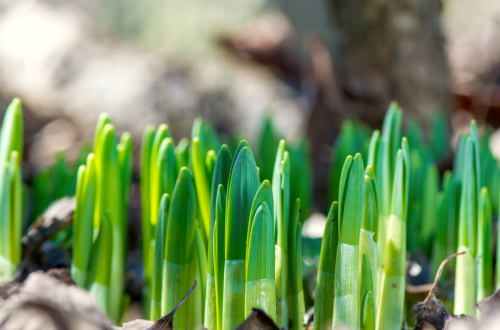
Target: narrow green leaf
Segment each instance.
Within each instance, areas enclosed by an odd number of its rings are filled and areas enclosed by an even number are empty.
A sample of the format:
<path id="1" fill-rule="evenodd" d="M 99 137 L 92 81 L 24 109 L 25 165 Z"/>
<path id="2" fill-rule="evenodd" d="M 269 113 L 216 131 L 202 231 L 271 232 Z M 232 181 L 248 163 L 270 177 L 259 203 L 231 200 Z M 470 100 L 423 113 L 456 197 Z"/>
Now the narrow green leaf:
<path id="1" fill-rule="evenodd" d="M 302 247 L 300 243 L 302 242 L 302 234 L 299 220 L 300 208 L 300 199 L 297 199 L 294 204 L 295 205 L 290 230 L 289 244 L 290 250 L 290 259 L 289 266 L 290 276 L 290 280 L 292 296 L 299 294 L 302 290 L 303 285 L 302 282 Z"/>
<path id="2" fill-rule="evenodd" d="M 406 211 L 407 205 L 406 201 L 408 176 L 407 172 L 410 167 L 408 163 L 408 152 L 400 149 L 397 154 L 394 173 L 392 197 L 391 214 L 386 225 L 387 231 L 385 251 L 383 257 L 382 272 L 378 287 L 379 293 L 377 297 L 377 329 L 400 329 L 403 321 L 403 312 L 405 288 L 406 258 Z M 403 137 L 403 148 L 405 148 L 405 140 Z"/>
<path id="3" fill-rule="evenodd" d="M 173 192 L 167 226 L 167 237 L 165 247 L 165 258 L 168 262 L 180 265 L 185 265 L 191 262 L 192 258 L 192 249 L 195 238 L 195 191 L 193 179 L 187 168 L 183 168 L 180 172 Z"/>
<path id="4" fill-rule="evenodd" d="M 159 159 L 165 155 L 160 154 L 162 144 L 164 140 L 171 137 L 168 126 L 165 124 L 161 124 L 156 131 L 151 149 L 150 166 L 149 182 L 150 188 L 150 218 L 151 232 L 155 232 L 156 221 L 158 220 L 158 212 L 162 194 L 165 193 L 170 193 L 167 191 L 161 192 L 161 184 L 163 180 L 159 179 L 164 173 L 160 172 L 159 163 Z"/>
<path id="5" fill-rule="evenodd" d="M 93 252 L 95 265 L 95 276 L 91 282 L 89 290 L 91 294 L 97 302 L 99 306 L 107 315 L 111 315 L 111 300 L 115 298 L 111 296 L 110 281 L 111 283 L 112 270 L 110 266 L 113 257 L 112 252 L 114 243 L 113 240 L 113 230 L 111 221 L 107 213 L 102 216 L 99 222 L 100 226 L 99 231 Z"/>
<path id="6" fill-rule="evenodd" d="M 246 316 L 250 315 L 253 307 L 263 309 L 273 320 L 276 316 L 276 293 L 274 277 L 274 220 L 270 209 L 267 203 L 263 201 L 256 210 L 252 225 L 248 250 L 248 255 L 246 271 L 245 296 L 245 312 Z"/>
<path id="7" fill-rule="evenodd" d="M 257 169 L 254 158 L 251 151 L 248 147 L 243 147 L 237 154 L 233 162 L 228 189 L 227 204 L 226 208 L 225 257 L 226 262 L 225 267 L 223 313 L 223 330 L 233 329 L 243 321 L 245 316 L 244 303 L 246 243 L 249 218 L 253 201 L 259 186 L 259 181 Z"/>
<path id="8" fill-rule="evenodd" d="M 357 328 L 359 327 L 360 314 L 358 268 L 358 249 L 360 232 L 362 223 L 365 192 L 365 180 L 363 160 L 360 154 L 357 154 L 354 159 L 347 158 L 341 176 L 339 191 L 339 247 L 337 251 L 337 259 L 335 277 L 335 301 L 333 317 L 333 326 L 337 327 L 342 325 Z"/>
<path id="9" fill-rule="evenodd" d="M 314 323 L 314 330 L 321 330 L 328 326 L 331 326 L 332 322 L 334 303 L 334 293 L 336 260 L 337 256 L 338 240 L 338 202 L 333 202 L 328 213 L 321 246 L 320 258 L 315 295 L 314 308 L 315 312 Z"/>
<path id="10" fill-rule="evenodd" d="M 184 138 L 179 141 L 179 142 L 175 149 L 175 153 L 177 158 L 178 170 L 179 172 L 182 167 L 187 167 L 189 163 L 189 154 L 190 146 L 189 148 L 190 143 L 188 138 Z"/>
<path id="11" fill-rule="evenodd" d="M 278 216 L 277 210 L 282 206 L 279 206 L 280 200 L 280 189 L 281 183 L 280 179 L 281 175 L 281 163 L 283 159 L 285 151 L 285 140 L 280 140 L 276 154 L 273 173 L 272 182 L 271 180 L 273 192 L 274 210 L 275 210 L 274 215 L 275 227 L 276 227 Z M 276 237 L 276 232 L 275 235 Z"/>
<path id="12" fill-rule="evenodd" d="M 438 192 L 436 199 L 436 216 L 437 214 L 436 233 L 432 246 L 431 269 L 429 273 L 429 281 L 432 282 L 437 272 L 442 261 L 448 256 L 447 251 L 447 244 L 448 226 L 447 219 L 448 221 L 447 210 L 447 196 L 445 192 Z M 444 281 L 446 277 L 446 274 L 441 274 L 440 282 Z"/>
<path id="13" fill-rule="evenodd" d="M 473 258 L 475 258 L 477 251 L 477 200 L 476 179 L 475 158 L 474 145 L 470 138 L 466 138 L 464 153 L 464 162 L 463 166 L 464 168 L 462 181 L 463 185 L 461 194 L 460 207 L 459 237 L 458 241 L 458 245 L 468 247 Z"/>
<path id="14" fill-rule="evenodd" d="M 278 145 L 278 140 L 273 128 L 272 119 L 270 116 L 265 116 L 263 120 L 262 126 L 259 139 L 259 166 L 261 170 L 260 177 L 262 181 L 267 180 L 272 181 L 273 177 L 273 169 L 272 164 L 275 159 Z"/>
<path id="15" fill-rule="evenodd" d="M 204 319 L 205 315 L 206 287 L 207 289 L 207 252 L 205 246 L 201 224 L 196 221 L 196 252 L 195 250 L 196 256 L 196 260 L 198 264 L 198 269 L 200 281 L 199 291 L 200 289 L 202 293 L 201 308 L 202 306 L 201 313 Z M 203 325 L 204 321 L 203 319 Z"/>
<path id="16" fill-rule="evenodd" d="M 22 191 L 19 164 L 22 158 L 23 150 L 23 122 L 21 101 L 15 97 L 8 107 L 5 113 L 0 134 L 0 270 L 0 281 L 8 281 L 13 277 L 19 263 L 20 253 L 20 246 L 22 222 Z"/>
<path id="17" fill-rule="evenodd" d="M 111 275 L 114 279 L 110 283 L 110 293 L 111 297 L 108 316 L 117 323 L 120 317 L 121 304 L 124 288 L 125 262 L 125 244 L 124 240 L 125 234 L 125 226 L 122 213 L 124 208 L 121 196 L 115 192 L 122 190 L 118 160 L 117 144 L 115 130 L 113 124 L 106 124 L 102 130 L 100 137 L 101 141 L 97 145 L 96 158 L 97 180 L 98 184 L 97 193 L 98 194 L 96 215 L 97 219 L 102 219 L 104 215 L 108 215 L 112 228 L 113 244 L 111 261 L 109 265 L 111 266 Z"/>
<path id="18" fill-rule="evenodd" d="M 278 327 L 286 327 L 289 319 L 289 294 L 290 288 L 289 275 L 289 252 L 290 220 L 289 216 L 290 206 L 290 166 L 289 153 L 285 150 L 280 170 L 279 194 L 278 195 L 279 201 L 275 210 L 275 215 L 277 214 L 275 225 L 275 270 L 276 292 L 276 300 L 277 304 L 276 311 L 276 319 Z"/>
<path id="19" fill-rule="evenodd" d="M 268 207 L 273 205 L 273 194 L 272 187 L 269 181 L 265 180 L 260 186 L 256 194 L 252 203 L 252 207 L 250 212 L 246 243 L 250 242 L 251 229 L 253 225 L 253 220 L 258 209 L 263 202 L 267 203 Z M 274 212 L 270 208 L 270 213 L 273 218 L 273 224 L 274 222 Z M 273 241 L 274 239 L 274 223 L 273 225 Z M 247 249 L 247 259 L 248 257 L 249 249 Z"/>
<path id="20" fill-rule="evenodd" d="M 209 151 L 206 156 L 205 163 L 207 173 L 207 177 L 209 186 L 210 188 L 212 186 L 212 182 L 217 158 L 217 155 L 214 150 L 209 150 Z"/>
<path id="21" fill-rule="evenodd" d="M 192 285 L 194 280 L 199 277 L 196 243 L 196 225 L 195 221 L 196 207 L 196 196 L 194 182 L 192 176 L 187 168 L 181 168 L 172 196 L 167 226 L 165 250 L 165 263 L 163 275 L 162 298 L 162 314 L 166 314 L 175 307 Z M 191 297 L 177 310 L 176 315 L 175 329 L 196 329 L 202 327 L 202 289 L 197 288 Z"/>
<path id="22" fill-rule="evenodd" d="M 339 204 L 339 241 L 344 244 L 355 245 L 359 245 L 359 234 L 362 222 L 364 205 L 365 182 L 364 167 L 362 158 L 360 154 L 357 154 L 352 162 L 352 166 L 347 167 L 351 160 L 348 158 L 345 163 L 341 181 L 343 185 L 345 181 L 345 187 L 341 186 L 339 190 L 340 201 Z"/>
<path id="23" fill-rule="evenodd" d="M 0 187 L 2 196 L 5 196 L 0 201 L 1 228 L 0 233 L 2 235 L 2 239 L 0 242 L 0 263 L 1 269 L 0 276 L 0 280 L 5 281 L 9 281 L 12 277 L 15 270 L 10 260 L 11 240 L 9 236 L 11 232 L 10 213 L 10 200 L 9 196 L 11 179 L 8 167 L 4 167 L 1 171 L 3 175 L 3 185 Z"/>
<path id="24" fill-rule="evenodd" d="M 339 231 L 339 233 L 342 225 L 341 221 L 342 219 L 342 215 L 345 204 L 345 197 L 347 188 L 347 184 L 349 176 L 353 161 L 353 157 L 352 156 L 348 156 L 345 161 L 342 172 L 339 188 L 339 223 L 338 221 Z"/>
<path id="25" fill-rule="evenodd" d="M 130 194 L 132 177 L 133 173 L 133 150 L 131 134 L 127 132 L 124 132 L 121 137 L 120 142 L 117 147 L 118 155 L 118 164 L 120 171 L 120 176 L 122 191 L 122 218 L 123 240 L 125 247 L 127 244 L 127 224 L 129 205 Z M 124 248 L 124 254 L 126 254 L 126 248 Z M 126 258 L 126 255 L 123 256 Z"/>
<path id="26" fill-rule="evenodd" d="M 476 291 L 475 283 L 476 279 L 474 258 L 471 253 L 469 247 L 460 244 L 458 252 L 465 252 L 465 254 L 457 256 L 455 278 L 454 303 L 453 313 L 457 315 L 465 314 L 468 315 L 472 315 L 475 309 Z"/>
<path id="27" fill-rule="evenodd" d="M 370 292 L 371 294 L 374 290 L 373 285 L 373 279 L 371 261 L 366 253 L 363 253 L 361 257 L 360 278 L 361 276 L 360 283 L 360 302 L 364 303 L 366 295 Z M 363 324 L 363 312 L 361 314 L 360 324 Z M 375 323 L 375 314 L 373 314 L 373 323 Z M 365 306 L 364 307 L 362 303 L 363 310 Z"/>
<path id="28" fill-rule="evenodd" d="M 111 124 L 111 121 L 109 117 L 109 114 L 105 113 L 101 113 L 99 116 L 94 135 L 94 148 L 93 146 L 94 153 L 99 147 L 99 143 L 101 143 L 102 139 L 101 140 L 101 135 L 104 128 L 107 124 Z"/>
<path id="29" fill-rule="evenodd" d="M 200 208 L 200 212 L 202 219 L 200 219 L 203 229 L 205 237 L 208 238 L 210 231 L 210 185 L 206 168 L 204 155 L 201 147 L 201 143 L 199 137 L 194 137 L 192 144 L 192 164 L 194 180 L 198 199 L 197 201 Z"/>
<path id="30" fill-rule="evenodd" d="M 479 203 L 478 239 L 478 251 L 476 256 L 478 289 L 477 292 L 477 302 L 488 297 L 493 293 L 492 285 L 493 281 L 493 249 L 492 234 L 493 230 L 492 217 L 492 208 L 488 188 L 482 187 Z"/>
<path id="31" fill-rule="evenodd" d="M 397 103 L 393 102 L 390 105 L 385 117 L 383 125 L 382 133 L 384 148 L 382 159 L 383 173 L 383 189 L 381 192 L 381 197 L 384 202 L 382 212 L 387 216 L 390 212 L 390 207 L 392 191 L 393 174 L 395 168 L 396 156 L 401 140 L 401 128 L 402 112 Z"/>
<path id="32" fill-rule="evenodd" d="M 154 258 L 151 290 L 152 294 L 151 301 L 151 313 L 150 320 L 157 320 L 162 316 L 161 311 L 162 291 L 164 256 L 166 235 L 166 229 L 168 225 L 168 218 L 170 203 L 170 196 L 166 193 L 162 197 L 159 208 L 159 217 L 156 228 Z"/>
<path id="33" fill-rule="evenodd" d="M 233 164 L 228 190 L 226 220 L 226 233 L 225 237 L 226 243 L 226 253 L 225 251 L 226 260 L 245 260 L 246 254 L 246 244 L 248 225 L 252 202 L 258 190 L 259 184 L 257 169 L 254 158 L 250 149 L 245 146 L 238 154 Z"/>
<path id="34" fill-rule="evenodd" d="M 368 292 L 365 296 L 363 303 L 361 326 L 361 330 L 375 330 L 376 328 L 376 324 L 375 319 L 376 315 L 375 304 L 375 300 L 373 296 L 372 292 Z"/>
<path id="35" fill-rule="evenodd" d="M 10 185 L 10 210 L 9 214 L 11 223 L 9 235 L 10 243 L 10 261 L 15 269 L 17 269 L 21 262 L 21 250 L 22 228 L 23 221 L 22 182 L 20 163 L 20 155 L 17 150 L 13 150 L 10 156 L 10 176 L 11 180 Z"/>
<path id="36" fill-rule="evenodd" d="M 290 230 L 289 247 L 290 251 L 289 255 L 290 257 L 289 266 L 291 294 L 289 300 L 290 307 L 289 310 L 289 314 L 295 329 L 304 329 L 304 316 L 305 310 L 303 284 L 302 273 L 302 226 L 299 221 L 300 213 L 300 199 L 296 199 Z"/>
<path id="37" fill-rule="evenodd" d="M 264 279 L 274 280 L 274 238 L 273 217 L 268 205 L 264 199 L 259 206 L 256 211 L 253 219 L 249 242 L 249 249 L 246 271 L 246 282 Z M 256 306 L 248 306 L 251 308 L 246 308 L 247 311 Z"/>
<path id="38" fill-rule="evenodd" d="M 430 258 L 431 254 L 432 243 L 437 233 L 437 224 L 438 220 L 437 207 L 437 198 L 439 187 L 439 175 L 437 166 L 434 164 L 430 164 L 427 168 L 424 184 L 424 189 L 422 201 L 422 220 L 419 234 L 420 238 L 420 245 L 426 255 Z"/>
<path id="39" fill-rule="evenodd" d="M 85 287 L 87 279 L 90 256 L 90 247 L 93 241 L 93 227 L 94 221 L 95 203 L 97 195 L 97 176 L 95 164 L 95 157 L 92 152 L 88 157 L 86 166 L 81 166 L 79 170 L 76 199 L 76 203 L 73 227 L 73 253 L 72 276 L 78 286 Z"/>
<path id="40" fill-rule="evenodd" d="M 152 190 L 150 195 L 151 205 L 151 210 L 154 208 L 159 208 L 162 196 L 166 193 L 171 197 L 176 183 L 178 174 L 177 167 L 177 159 L 175 154 L 174 144 L 172 138 L 164 138 L 160 146 L 156 159 L 156 163 L 153 169 L 154 177 L 156 177 L 157 182 L 150 185 L 157 190 Z M 151 211 L 151 217 L 158 217 L 158 211 L 153 212 Z M 156 224 L 156 221 L 151 220 L 151 224 Z"/>
<path id="41" fill-rule="evenodd" d="M 212 178 L 210 212 L 210 231 L 208 269 L 208 274 L 214 275 L 214 268 L 215 262 L 213 254 L 215 248 L 213 234 L 214 236 L 214 225 L 216 220 L 217 204 L 217 199 L 219 187 L 222 183 L 223 190 L 224 192 L 227 188 L 232 161 L 232 157 L 227 145 L 223 145 L 220 149 L 216 160 Z M 225 196 L 224 198 L 224 204 L 225 202 Z"/>
<path id="42" fill-rule="evenodd" d="M 150 177 L 151 157 L 153 146 L 155 131 L 154 126 L 148 125 L 144 131 L 141 144 L 140 159 L 140 176 L 141 210 L 142 247 L 143 252 L 144 274 L 145 281 L 144 298 L 145 314 L 149 316 L 150 288 L 150 284 L 152 273 L 152 265 L 150 265 L 149 260 L 150 253 L 149 252 L 150 242 L 152 237 L 150 221 L 150 208 L 151 204 L 150 195 L 151 188 L 150 187 Z"/>
<path id="43" fill-rule="evenodd" d="M 370 261 L 371 269 L 371 274 L 377 274 L 378 254 L 377 256 L 378 246 L 378 218 L 379 214 L 378 212 L 377 197 L 376 184 L 371 166 L 367 166 L 365 178 L 365 195 L 362 227 L 360 232 L 359 245 L 359 270 L 362 266 L 362 259 L 363 255 L 367 255 L 368 260 Z M 371 292 L 376 292 L 377 285 L 376 276 L 372 277 L 373 282 L 371 288 Z M 360 295 L 360 301 L 363 302 L 364 295 Z"/>
<path id="44" fill-rule="evenodd" d="M 305 136 L 300 139 L 298 143 L 293 144 L 289 150 L 290 158 L 290 175 L 293 180 L 291 180 L 290 193 L 290 200 L 295 200 L 300 197 L 301 203 L 300 223 L 304 223 L 309 216 L 312 208 L 313 200 L 313 176 L 309 143 Z M 290 205 L 290 212 L 293 212 L 294 205 Z"/>
<path id="45" fill-rule="evenodd" d="M 203 119 L 199 117 L 194 120 L 191 133 L 191 141 L 193 141 L 197 137 L 200 141 L 200 145 L 201 153 L 205 156 L 209 149 L 208 142 L 206 126 L 207 125 Z M 192 166 L 192 160 L 190 156 L 190 166 Z M 191 156 L 192 155 L 192 151 L 191 150 L 190 155 Z M 192 167 L 188 167 L 191 169 L 192 171 Z"/>
<path id="46" fill-rule="evenodd" d="M 477 124 L 475 120 L 471 120 L 470 131 L 470 137 L 474 147 L 474 159 L 475 163 L 476 179 L 476 184 L 477 196 L 480 196 L 481 182 L 481 174 L 480 169 L 481 171 L 480 160 L 480 143 L 478 131 Z"/>
<path id="47" fill-rule="evenodd" d="M 365 204 L 363 213 L 363 217 L 362 228 L 372 233 L 374 242 L 377 243 L 378 231 L 378 218 L 379 214 L 378 209 L 378 201 L 377 188 L 375 176 L 373 169 L 370 165 L 368 165 L 365 172 L 366 173 L 365 180 Z"/>
<path id="48" fill-rule="evenodd" d="M 217 192 L 215 211 L 214 234 L 213 255 L 214 253 L 214 270 L 217 306 L 217 329 L 222 330 L 223 303 L 225 258 L 225 224 L 226 196 L 223 185 L 219 184 Z"/>
<path id="49" fill-rule="evenodd" d="M 370 140 L 369 149 L 368 161 L 367 166 L 371 166 L 373 169 L 374 174 L 378 173 L 378 169 L 381 165 L 381 158 L 380 160 L 381 155 L 380 150 L 380 146 L 382 142 L 380 135 L 380 131 L 376 130 L 374 130 L 372 136 Z"/>

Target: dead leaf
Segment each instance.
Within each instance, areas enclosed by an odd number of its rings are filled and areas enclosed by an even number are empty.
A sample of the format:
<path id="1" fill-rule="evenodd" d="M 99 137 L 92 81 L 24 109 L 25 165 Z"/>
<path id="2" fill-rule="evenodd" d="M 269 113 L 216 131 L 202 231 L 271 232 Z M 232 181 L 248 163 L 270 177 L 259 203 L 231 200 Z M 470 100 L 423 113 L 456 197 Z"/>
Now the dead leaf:
<path id="1" fill-rule="evenodd" d="M 17 294 L 20 290 L 22 286 L 22 283 L 13 281 L 9 281 L 11 282 L 1 283 L 0 286 L 0 299 L 6 300 L 7 299 L 11 296 Z"/>
<path id="2" fill-rule="evenodd" d="M 15 281 L 21 282 L 25 280 L 30 273 L 39 270 L 48 270 L 54 267 L 63 267 L 70 263 L 70 256 L 68 251 L 47 247 L 44 243 L 53 237 L 60 231 L 68 227 L 72 223 L 75 206 L 75 197 L 66 197 L 53 202 L 41 217 L 29 227 L 27 234 L 22 238 L 23 256 L 18 272 L 17 270 Z"/>
<path id="3" fill-rule="evenodd" d="M 481 313 L 481 317 L 488 316 L 486 315 L 494 314 L 498 315 L 500 311 L 500 289 L 493 294 L 493 295 L 482 300 L 476 303 L 476 309 L 480 311 Z"/>
<path id="4" fill-rule="evenodd" d="M 52 203 L 42 216 L 40 216 L 38 220 L 29 227 L 27 234 L 22 238 L 23 250 L 28 254 L 39 249 L 43 242 L 51 238 L 61 230 L 67 228 L 72 223 L 74 210 L 75 210 L 76 202 L 74 197 L 65 197 Z"/>
<path id="5" fill-rule="evenodd" d="M 133 321 L 129 322 L 123 324 L 123 327 L 113 327 L 114 330 L 142 330 L 147 329 L 153 326 L 155 322 L 153 321 L 146 320 L 140 319 L 138 319 Z"/>
<path id="6" fill-rule="evenodd" d="M 146 329 L 149 330 L 172 330 L 173 328 L 173 323 L 174 315 L 175 313 L 178 309 L 191 294 L 194 290 L 197 284 L 197 281 L 194 281 L 194 285 L 192 287 L 181 300 L 175 308 L 168 314 L 157 320 L 153 325 Z"/>
<path id="7" fill-rule="evenodd" d="M 21 292 L 21 288 L 23 287 L 23 283 L 14 280 L 4 283 L 0 283 L 0 299 L 6 300 L 10 297 Z M 67 285 L 74 285 L 75 283 L 71 277 L 70 270 L 66 268 L 59 269 L 52 269 L 45 273 L 47 275 Z"/>
<path id="8" fill-rule="evenodd" d="M 69 286 L 44 273 L 36 272 L 31 274 L 19 289 L 17 294 L 11 296 L 0 304 L 0 328 L 12 330 L 33 330 L 37 329 L 58 330 L 81 330 L 85 329 L 94 330 L 112 330 L 111 323 L 97 305 L 88 292 L 73 285 Z"/>
<path id="9" fill-rule="evenodd" d="M 240 324 L 236 330 L 280 330 L 276 324 L 270 316 L 264 311 L 260 309 L 256 308 L 252 308 L 252 312 L 248 318 L 241 324 Z"/>

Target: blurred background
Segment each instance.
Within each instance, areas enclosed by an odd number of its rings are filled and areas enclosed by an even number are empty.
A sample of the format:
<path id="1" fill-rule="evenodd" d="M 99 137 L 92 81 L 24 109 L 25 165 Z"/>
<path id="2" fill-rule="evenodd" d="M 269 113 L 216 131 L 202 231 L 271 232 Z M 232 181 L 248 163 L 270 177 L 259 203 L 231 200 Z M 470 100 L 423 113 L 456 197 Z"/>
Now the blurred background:
<path id="1" fill-rule="evenodd" d="M 482 126 L 486 121 L 495 128 L 500 126 L 500 94 L 498 90 L 500 63 L 500 2 L 493 0 L 418 1 L 414 0 L 395 1 L 321 0 L 274 0 L 182 0 L 0 0 L 0 109 L 5 110 L 7 102 L 17 95 L 24 102 L 26 121 L 26 165 L 34 171 L 42 165 L 54 163 L 58 152 L 64 151 L 69 161 L 75 161 L 84 142 L 92 140 L 94 128 L 99 112 L 108 112 L 119 131 L 131 131 L 138 151 L 142 132 L 147 124 L 168 123 L 176 139 L 188 136 L 194 118 L 198 116 L 211 120 L 219 134 L 245 136 L 253 145 L 261 128 L 263 116 L 270 115 L 279 135 L 292 140 L 304 132 L 310 140 L 316 178 L 324 177 L 332 144 L 344 119 L 356 117 L 377 129 L 390 102 L 396 100 L 405 111 L 405 118 L 417 117 L 425 130 L 433 113 L 439 110 L 447 115 L 453 135 L 474 115 Z M 325 190 L 320 179 L 316 183 L 318 194 Z"/>
<path id="2" fill-rule="evenodd" d="M 405 120 L 418 119 L 428 143 L 432 118 L 438 113 L 445 116 L 447 124 L 441 137 L 453 149 L 459 133 L 468 127 L 471 117 L 476 118 L 480 127 L 500 128 L 500 1 L 496 0 L 397 0 L 308 0 L 65 0 L 0 0 L 0 115 L 13 97 L 21 97 L 24 106 L 25 132 L 24 180 L 35 188 L 48 182 L 54 184 L 52 195 L 33 207 L 32 218 L 41 213 L 51 199 L 74 194 L 74 176 L 78 165 L 90 147 L 99 113 L 108 112 L 119 133 L 129 130 L 133 137 L 136 156 L 139 150 L 142 133 L 146 125 L 168 123 L 176 141 L 189 136 L 194 118 L 201 117 L 211 121 L 219 134 L 228 142 L 244 136 L 256 149 L 265 118 L 271 120 L 278 136 L 294 142 L 306 135 L 309 140 L 314 176 L 314 202 L 316 210 L 326 212 L 326 187 L 332 147 L 344 119 L 359 119 L 373 129 L 380 127 L 390 101 L 397 101 L 404 110 Z M 136 157 L 130 214 L 131 250 L 136 249 L 139 224 L 138 158 Z M 452 167 L 452 154 L 438 163 L 441 172 Z"/>

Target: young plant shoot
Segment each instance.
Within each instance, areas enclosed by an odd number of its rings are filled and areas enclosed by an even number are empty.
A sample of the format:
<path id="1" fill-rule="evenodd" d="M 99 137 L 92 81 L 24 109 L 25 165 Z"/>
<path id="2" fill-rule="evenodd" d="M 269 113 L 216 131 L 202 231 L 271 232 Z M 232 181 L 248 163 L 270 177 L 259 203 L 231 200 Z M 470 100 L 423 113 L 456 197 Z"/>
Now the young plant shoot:
<path id="1" fill-rule="evenodd" d="M 8 107 L 5 113 L 0 134 L 0 282 L 11 280 L 14 276 L 21 261 L 21 246 L 23 215 L 23 189 L 20 164 L 23 153 L 23 122 L 21 101 L 16 97 Z"/>
<path id="2" fill-rule="evenodd" d="M 334 329 L 344 326 L 356 329 L 359 328 L 360 312 L 361 307 L 359 294 L 358 263 L 359 240 L 363 217 L 364 202 L 365 194 L 365 180 L 363 160 L 360 154 L 357 154 L 353 160 L 352 156 L 347 157 L 342 172 L 339 189 L 339 242 L 337 252 L 335 276 L 335 293 L 333 319 L 332 323 Z"/>
<path id="3" fill-rule="evenodd" d="M 259 179 L 257 167 L 252 153 L 246 141 L 242 141 L 239 146 L 235 154 L 230 172 L 230 177 L 228 185 L 226 208 L 225 249 L 225 257 L 222 329 L 227 330 L 235 329 L 245 318 L 245 278 L 246 256 L 248 224 L 253 201 L 259 187 Z"/>
<path id="4" fill-rule="evenodd" d="M 80 166 L 77 185 L 74 233 L 74 242 L 72 274 L 77 285 L 88 289 L 102 308 L 116 324 L 120 321 L 127 308 L 129 298 L 124 295 L 127 217 L 130 180 L 132 173 L 132 145 L 129 133 L 123 133 L 120 144 L 118 143 L 114 127 L 107 114 L 100 114 L 95 133 L 94 152 L 88 156 L 86 166 Z"/>

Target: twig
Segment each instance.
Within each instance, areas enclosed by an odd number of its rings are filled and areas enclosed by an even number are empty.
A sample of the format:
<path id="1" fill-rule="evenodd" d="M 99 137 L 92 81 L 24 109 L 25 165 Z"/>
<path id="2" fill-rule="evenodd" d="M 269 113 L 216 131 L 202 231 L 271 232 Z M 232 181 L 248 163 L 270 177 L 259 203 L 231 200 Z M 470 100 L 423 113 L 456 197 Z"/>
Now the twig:
<path id="1" fill-rule="evenodd" d="M 465 254 L 465 252 L 459 252 L 461 253 L 456 253 L 449 256 L 442 262 L 438 270 L 433 284 L 426 298 L 423 303 L 425 304 L 431 297 L 434 293 L 435 289 L 436 289 L 444 267 L 448 261 L 458 256 L 459 255 Z"/>

